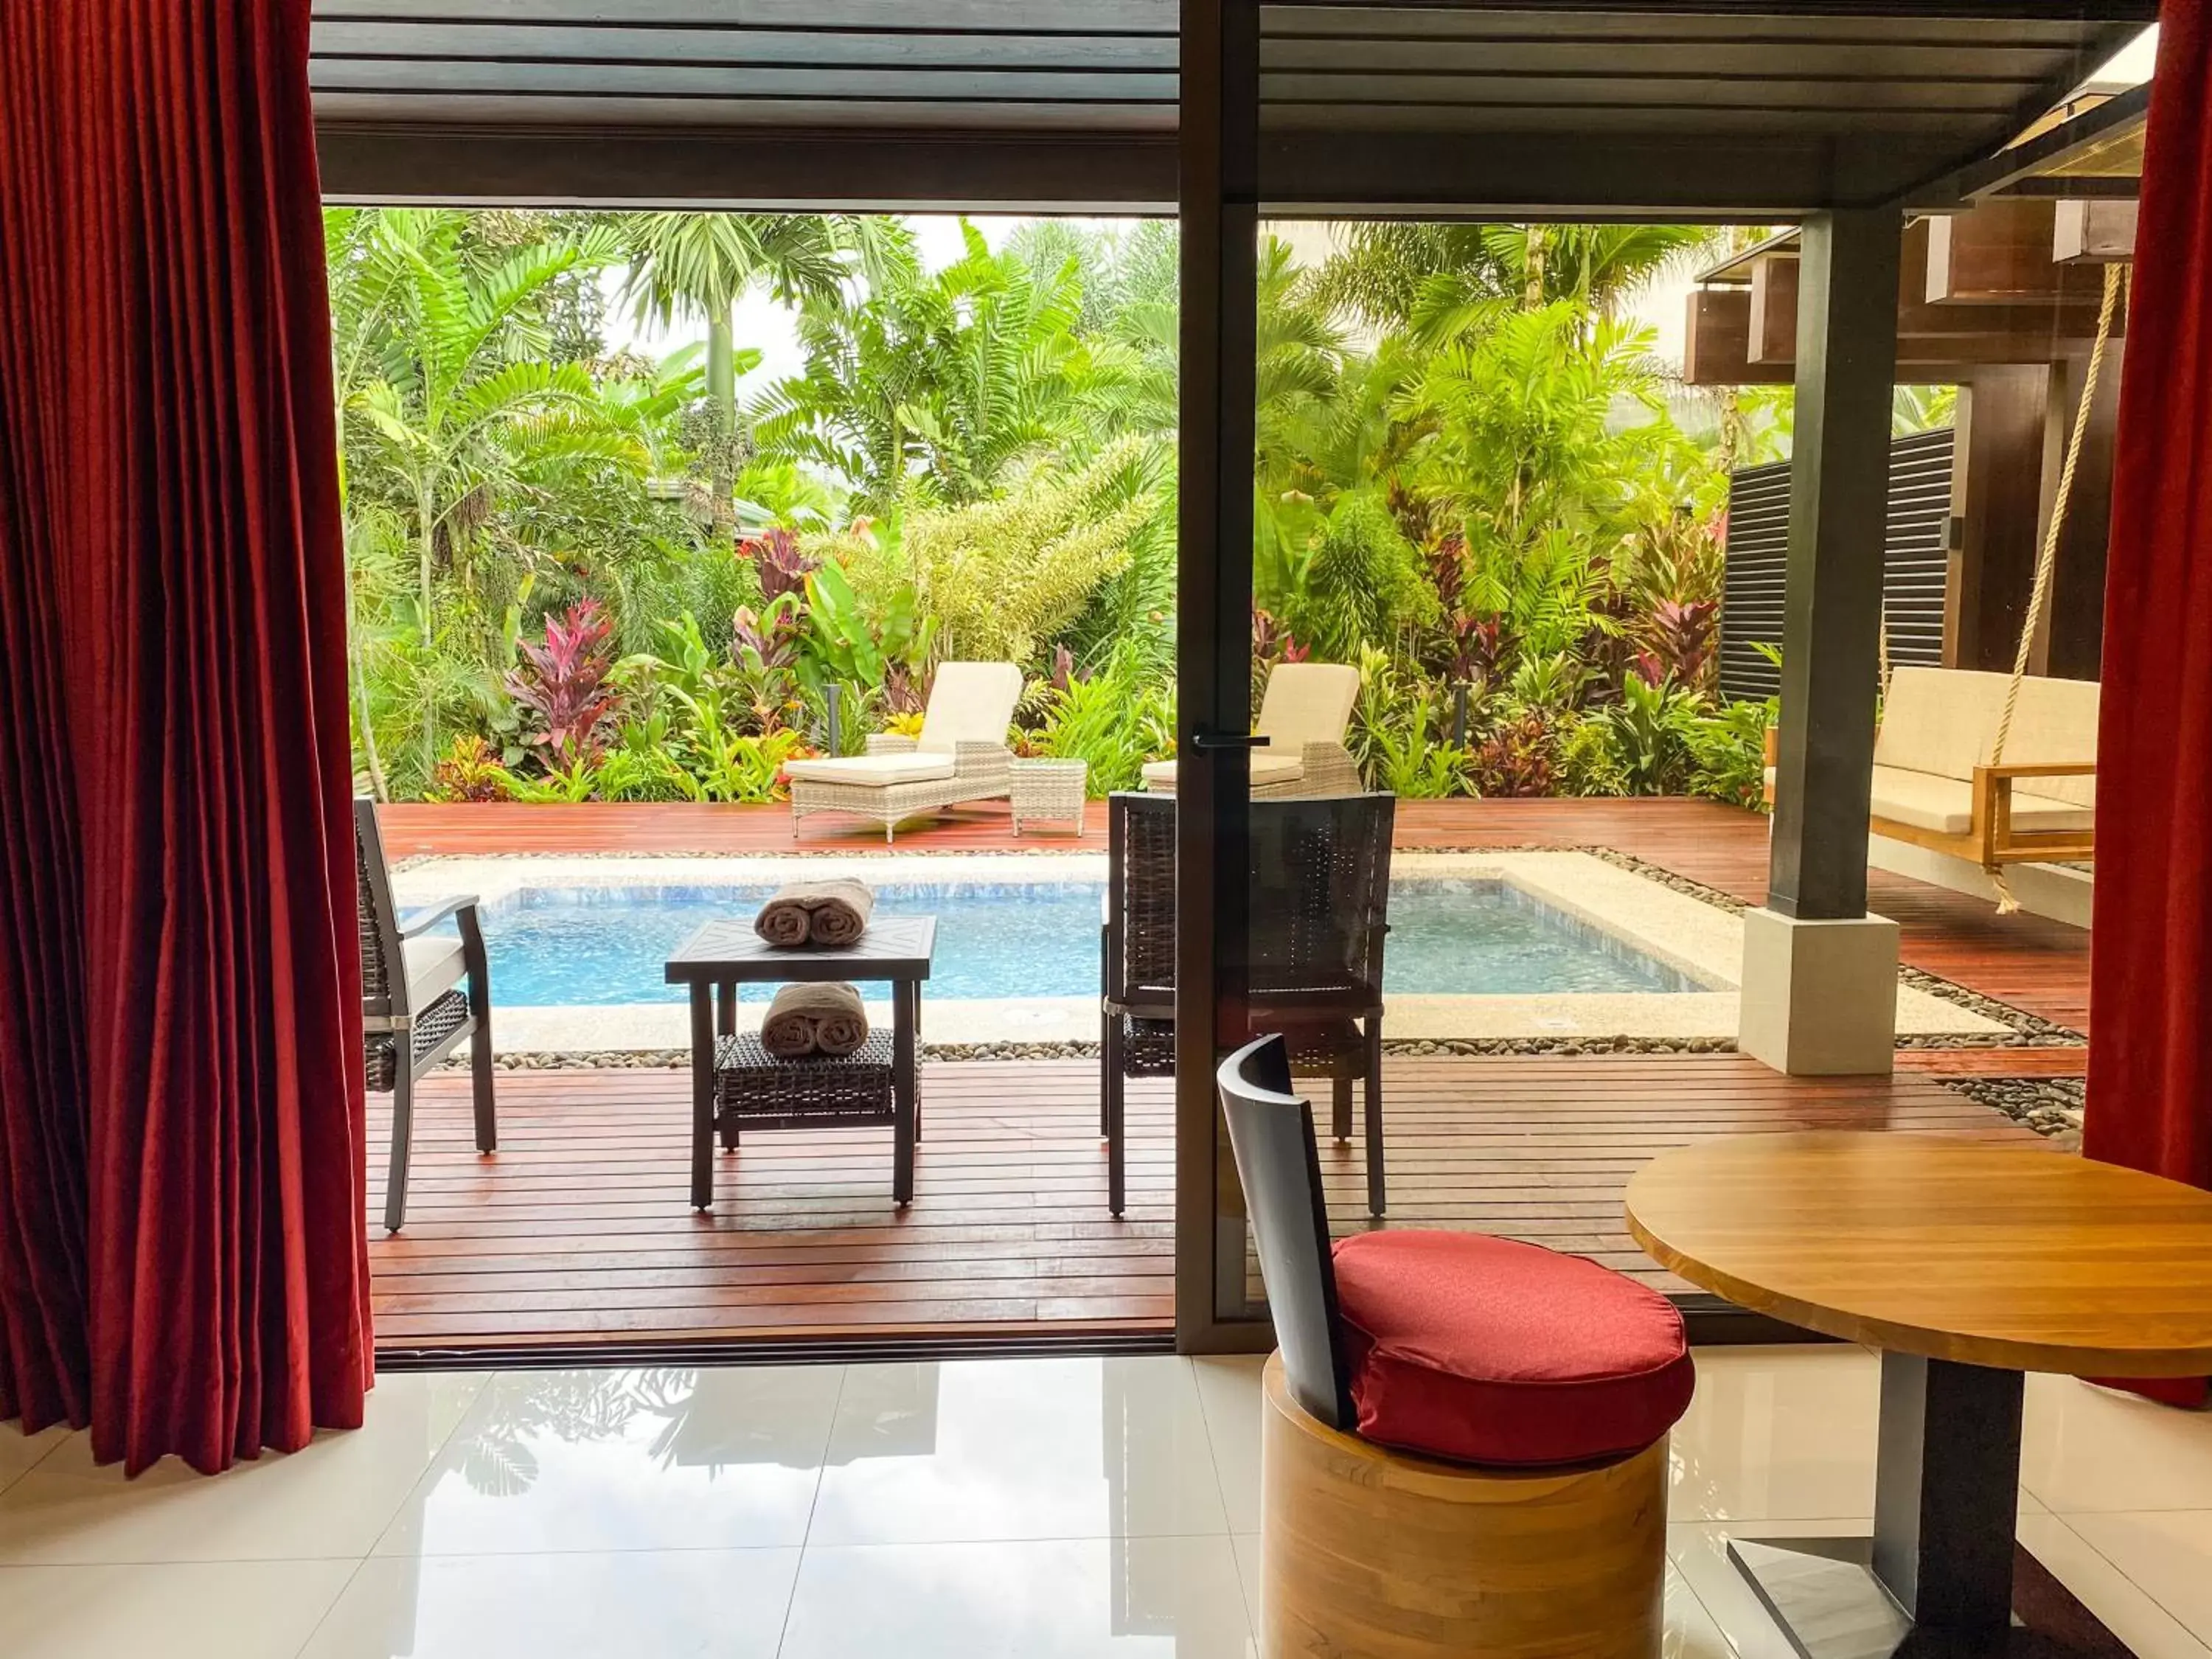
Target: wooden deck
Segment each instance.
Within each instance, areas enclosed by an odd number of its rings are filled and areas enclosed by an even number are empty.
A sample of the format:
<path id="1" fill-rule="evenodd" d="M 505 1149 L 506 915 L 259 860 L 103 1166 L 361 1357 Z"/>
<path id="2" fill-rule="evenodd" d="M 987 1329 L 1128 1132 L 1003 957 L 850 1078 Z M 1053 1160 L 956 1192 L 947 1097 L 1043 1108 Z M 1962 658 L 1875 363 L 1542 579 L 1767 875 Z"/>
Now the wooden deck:
<path id="1" fill-rule="evenodd" d="M 562 1341 L 1165 1331 L 1172 1321 L 1170 1104 L 1165 1084 L 1137 1085 L 1131 1097 L 1130 1206 L 1120 1222 L 1108 1215 L 1095 1061 L 929 1064 L 915 1201 L 903 1215 L 890 1204 L 888 1129 L 758 1134 L 718 1160 L 718 1199 L 712 1215 L 696 1215 L 686 1202 L 688 1079 L 670 1070 L 502 1073 L 500 1153 L 483 1161 L 472 1152 L 465 1079 L 447 1073 L 425 1084 L 406 1232 L 372 1242 L 377 1340 L 385 1349 Z M 1397 1224 L 1467 1228 L 1539 1241 L 1670 1285 L 1624 1233 L 1620 1195 L 1633 1169 L 1661 1151 L 1712 1135 L 1808 1127 L 1923 1130 L 2031 1139 L 1992 1112 L 1917 1074 L 1889 1079 L 1791 1079 L 1734 1055 L 1392 1060 L 1386 1067 L 1391 1221 Z M 1326 1177 L 1340 1228 L 1364 1225 L 1364 1182 L 1356 1147 L 1325 1149 Z M 374 1097 L 372 1212 L 380 1202 L 386 1097 Z"/>
<path id="2" fill-rule="evenodd" d="M 716 1208 L 700 1217 L 686 1203 L 688 1077 L 676 1071 L 502 1072 L 499 1155 L 480 1161 L 471 1147 L 465 1079 L 449 1073 L 426 1081 L 408 1225 L 396 1239 L 371 1229 L 378 1343 L 384 1351 L 550 1343 L 1164 1332 L 1172 1322 L 1170 1103 L 1165 1084 L 1137 1085 L 1131 1096 L 1130 1209 L 1120 1222 L 1107 1214 L 1095 1061 L 929 1064 L 915 1203 L 902 1214 L 890 1204 L 887 1129 L 761 1134 L 719 1160 Z M 1392 1223 L 1468 1228 L 1540 1241 L 1668 1285 L 1622 1231 L 1620 1191 L 1634 1168 L 1663 1149 L 1714 1135 L 1806 1127 L 1917 1129 L 2030 1139 L 1995 1113 L 1940 1085 L 1942 1076 L 2080 1076 L 2083 1050 L 1903 1051 L 1894 1079 L 1790 1079 L 1733 1054 L 1391 1060 L 1387 1073 Z M 1595 845 L 1613 848 L 1751 902 L 1764 895 L 1765 822 L 1709 802 L 1571 800 L 1401 802 L 1397 844 L 1407 848 Z M 781 807 L 388 807 L 384 818 L 392 854 L 789 852 L 789 814 Z M 1877 872 L 1870 879 L 1873 907 L 1902 923 L 1906 962 L 2078 1030 L 2087 1028 L 2088 940 L 2079 931 Z M 1103 848 L 1100 810 L 1085 840 L 1049 831 L 1015 840 L 1001 809 L 988 806 L 900 834 L 902 852 Z M 1364 1224 L 1358 1147 L 1324 1150 L 1330 1199 L 1340 1228 Z M 808 850 L 880 852 L 879 838 L 809 823 Z M 372 1214 L 380 1210 L 389 1098 L 372 1096 Z"/>

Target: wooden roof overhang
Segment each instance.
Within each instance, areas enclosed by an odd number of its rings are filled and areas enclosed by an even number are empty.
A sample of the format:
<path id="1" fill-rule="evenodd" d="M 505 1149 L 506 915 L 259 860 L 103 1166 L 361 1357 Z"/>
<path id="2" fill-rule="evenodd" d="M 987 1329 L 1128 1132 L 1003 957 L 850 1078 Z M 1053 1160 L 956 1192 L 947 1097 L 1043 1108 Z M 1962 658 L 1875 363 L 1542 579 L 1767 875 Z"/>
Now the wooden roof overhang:
<path id="1" fill-rule="evenodd" d="M 2148 88 L 2146 85 L 2067 111 L 1993 155 L 1923 186 L 1917 198 L 1946 209 L 1910 219 L 1905 231 L 1898 307 L 1899 380 L 1924 383 L 1960 382 L 1982 367 L 2057 362 L 2085 353 L 2094 336 L 2103 278 L 2094 266 L 2131 259 Z M 1786 384 L 1795 376 L 1798 237 L 1789 231 L 1707 268 L 1689 295 L 1684 377 L 1690 385 Z"/>
<path id="2" fill-rule="evenodd" d="M 315 0 L 311 69 L 325 193 L 339 200 L 1170 212 L 1177 198 L 1178 0 Z M 1273 0 L 1261 7 L 1262 209 L 1279 216 L 1668 215 L 1746 219 L 1888 202 L 1990 155 L 2154 16 L 2154 0 L 1402 0 L 1382 5 Z"/>

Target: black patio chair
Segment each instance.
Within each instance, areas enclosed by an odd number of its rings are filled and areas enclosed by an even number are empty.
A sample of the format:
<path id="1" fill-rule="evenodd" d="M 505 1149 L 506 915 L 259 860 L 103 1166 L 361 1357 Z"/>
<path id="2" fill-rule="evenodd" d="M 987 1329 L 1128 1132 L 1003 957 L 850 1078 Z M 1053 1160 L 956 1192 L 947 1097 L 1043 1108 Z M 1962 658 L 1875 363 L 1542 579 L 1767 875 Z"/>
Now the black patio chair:
<path id="1" fill-rule="evenodd" d="M 453 1052 L 465 1038 L 470 1041 L 477 1146 L 488 1155 L 496 1148 L 489 973 L 476 896 L 455 896 L 400 917 L 394 902 L 374 801 L 356 797 L 354 806 L 357 863 L 357 909 L 362 979 L 365 1062 L 368 1089 L 394 1094 L 393 1117 L 385 1219 L 388 1231 L 398 1232 L 404 1224 L 410 1153 L 415 1085 L 420 1077 Z M 430 930 L 450 916 L 458 924 L 459 938 L 433 935 Z"/>
<path id="2" fill-rule="evenodd" d="M 1243 1004 L 1249 1030 L 1285 1033 L 1294 1074 L 1332 1079 L 1334 1138 L 1348 1142 L 1352 1132 L 1352 1084 L 1362 1084 L 1369 1210 L 1379 1217 L 1386 1209 L 1382 1073 L 1382 978 L 1395 796 L 1367 795 L 1255 800 L 1250 809 L 1253 890 L 1249 966 L 1224 992 Z M 1174 1068 L 1175 800 L 1153 793 L 1118 793 L 1109 798 L 1109 879 L 1102 930 L 1102 1133 L 1109 1145 L 1109 1208 L 1119 1216 L 1126 1200 L 1125 1129 L 1127 1079 L 1172 1075 Z"/>

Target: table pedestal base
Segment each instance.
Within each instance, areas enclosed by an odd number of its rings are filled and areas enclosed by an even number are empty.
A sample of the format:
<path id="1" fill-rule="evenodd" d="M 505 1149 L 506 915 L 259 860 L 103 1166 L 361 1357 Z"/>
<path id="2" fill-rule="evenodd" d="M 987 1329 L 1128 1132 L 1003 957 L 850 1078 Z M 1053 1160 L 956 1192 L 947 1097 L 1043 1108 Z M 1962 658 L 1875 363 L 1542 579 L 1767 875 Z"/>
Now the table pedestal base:
<path id="1" fill-rule="evenodd" d="M 1729 1558 L 1802 1659 L 2135 1659 L 2130 1651 L 2022 1553 L 2022 1589 L 2031 1577 L 2039 1581 L 2002 1629 L 1961 1632 L 1916 1627 L 1872 1571 L 1869 1539 L 1735 1540 L 1729 1543 Z"/>

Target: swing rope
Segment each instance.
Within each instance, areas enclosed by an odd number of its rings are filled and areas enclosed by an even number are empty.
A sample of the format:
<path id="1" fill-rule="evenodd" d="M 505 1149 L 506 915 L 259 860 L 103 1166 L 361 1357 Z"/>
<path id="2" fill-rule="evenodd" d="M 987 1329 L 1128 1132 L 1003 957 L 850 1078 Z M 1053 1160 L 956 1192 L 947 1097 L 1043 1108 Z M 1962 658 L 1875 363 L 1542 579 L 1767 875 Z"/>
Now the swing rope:
<path id="1" fill-rule="evenodd" d="M 1990 766 L 2002 765 L 2023 680 L 2027 673 L 2033 644 L 2043 622 L 2054 576 L 2057 555 L 2108 344 L 2128 276 L 2127 266 L 2115 262 L 2105 266 L 2103 291 L 2098 322 L 2048 525 L 2033 574 L 2029 603 L 1991 751 Z M 2002 866 L 1993 861 L 1988 869 L 1998 896 L 1998 915 L 2012 914 L 2021 908 L 2008 882 Z"/>

